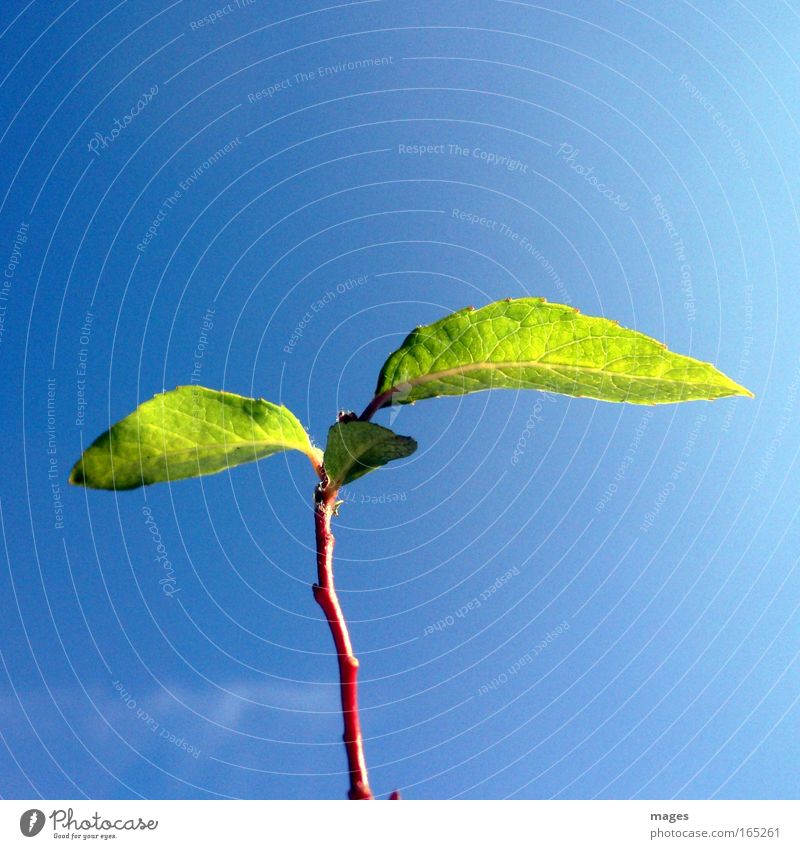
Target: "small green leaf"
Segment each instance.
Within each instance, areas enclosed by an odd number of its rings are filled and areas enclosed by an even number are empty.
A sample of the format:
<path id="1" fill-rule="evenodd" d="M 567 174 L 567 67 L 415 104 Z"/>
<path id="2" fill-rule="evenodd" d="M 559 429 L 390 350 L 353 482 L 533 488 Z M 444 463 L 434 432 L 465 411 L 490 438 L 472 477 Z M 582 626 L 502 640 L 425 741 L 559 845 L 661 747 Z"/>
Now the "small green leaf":
<path id="1" fill-rule="evenodd" d="M 215 473 L 236 465 L 261 459 L 277 452 L 295 449 L 305 453 L 316 467 L 320 464 L 321 452 L 312 446 L 308 435 L 296 417 L 286 408 L 266 401 L 196 386 L 183 386 L 154 396 L 95 440 L 71 470 L 70 483 L 96 489 L 129 489 L 144 485 Z"/>
<path id="2" fill-rule="evenodd" d="M 386 428 L 369 422 L 351 421 L 335 424 L 330 428 L 323 463 L 330 484 L 336 489 L 391 461 L 409 456 L 417 449 L 417 443 L 413 438 L 398 435 Z"/>
<path id="3" fill-rule="evenodd" d="M 412 403 L 421 399 L 445 395 L 459 395 L 495 388 L 532 389 L 609 401 L 645 404 L 669 403 L 752 394 L 709 364 L 667 350 L 662 343 L 606 319 L 581 315 L 572 307 L 547 303 L 539 297 L 494 302 L 480 309 L 467 308 L 410 333 L 400 348 L 389 357 L 379 375 L 373 410 L 394 403 Z"/>

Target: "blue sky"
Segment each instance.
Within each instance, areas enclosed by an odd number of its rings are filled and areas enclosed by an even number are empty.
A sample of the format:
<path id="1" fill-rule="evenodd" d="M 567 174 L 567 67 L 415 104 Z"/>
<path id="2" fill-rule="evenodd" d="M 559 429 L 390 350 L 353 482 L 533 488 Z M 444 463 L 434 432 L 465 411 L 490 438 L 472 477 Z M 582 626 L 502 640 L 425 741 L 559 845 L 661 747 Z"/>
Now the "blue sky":
<path id="1" fill-rule="evenodd" d="M 491 392 L 380 412 L 375 420 L 419 440 L 418 453 L 352 485 L 337 523 L 337 580 L 361 666 L 363 721 L 372 784 L 379 796 L 399 787 L 408 798 L 796 798 L 798 745 L 798 356 L 797 352 L 798 14 L 786 5 L 754 1 L 697 7 L 682 3 L 370 2 L 88 3 L 5 3 L 0 13 L 2 308 L 5 468 L 0 487 L 3 538 L 0 633 L 0 795 L 9 798 L 340 798 L 347 789 L 331 636 L 313 600 L 312 470 L 300 454 L 280 456 L 217 476 L 114 495 L 66 487 L 68 468 L 94 437 L 155 392 L 191 381 L 286 403 L 321 444 L 338 410 L 364 408 L 384 360 L 410 329 L 467 305 L 532 294 L 616 319 L 721 368 L 757 397 L 650 409 L 529 393 Z M 169 576 L 154 545 L 153 525 L 169 555 Z"/>

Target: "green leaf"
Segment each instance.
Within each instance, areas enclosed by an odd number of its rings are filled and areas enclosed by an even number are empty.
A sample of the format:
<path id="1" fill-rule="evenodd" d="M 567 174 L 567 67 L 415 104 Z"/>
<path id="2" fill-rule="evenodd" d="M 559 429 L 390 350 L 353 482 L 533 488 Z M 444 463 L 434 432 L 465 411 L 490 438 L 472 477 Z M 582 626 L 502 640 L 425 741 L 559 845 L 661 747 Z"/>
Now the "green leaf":
<path id="1" fill-rule="evenodd" d="M 709 364 L 667 350 L 663 343 L 606 319 L 581 315 L 573 307 L 547 303 L 543 298 L 522 298 L 492 303 L 480 309 L 469 307 L 427 326 L 417 327 L 385 362 L 379 377 L 372 411 L 393 403 L 413 403 L 417 400 L 444 395 L 459 395 L 495 388 L 532 389 L 609 401 L 648 404 L 667 403 L 752 394 Z"/>
<path id="2" fill-rule="evenodd" d="M 335 424 L 330 428 L 323 463 L 330 484 L 336 489 L 391 461 L 409 456 L 417 449 L 417 443 L 413 438 L 398 435 L 386 428 L 369 422 L 351 421 Z"/>
<path id="3" fill-rule="evenodd" d="M 261 459 L 277 452 L 295 449 L 305 453 L 317 467 L 322 453 L 312 446 L 308 435 L 298 420 L 287 408 L 259 399 L 255 399 L 193 385 L 185 386 L 154 396 L 95 440 L 72 469 L 69 482 L 91 488 L 123 490 L 149 484 L 215 473 L 236 465 Z"/>

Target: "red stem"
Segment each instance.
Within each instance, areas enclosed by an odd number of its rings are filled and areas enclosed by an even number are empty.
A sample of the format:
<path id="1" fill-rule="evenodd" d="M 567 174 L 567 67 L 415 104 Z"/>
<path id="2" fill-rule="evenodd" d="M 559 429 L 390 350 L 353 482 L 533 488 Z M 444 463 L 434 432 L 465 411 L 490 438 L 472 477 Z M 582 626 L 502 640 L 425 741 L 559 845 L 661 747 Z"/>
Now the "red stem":
<path id="1" fill-rule="evenodd" d="M 344 741 L 347 755 L 350 778 L 349 798 L 355 800 L 370 800 L 374 798 L 369 786 L 358 710 L 357 677 L 359 663 L 353 652 L 347 627 L 335 590 L 333 576 L 333 558 L 334 536 L 331 530 L 331 518 L 334 512 L 337 491 L 330 492 L 321 484 L 315 492 L 315 521 L 318 581 L 313 587 L 314 597 L 325 613 L 337 651 L 340 679 L 341 698 L 344 722 Z"/>
<path id="2" fill-rule="evenodd" d="M 369 421 L 376 412 L 389 402 L 394 394 L 398 391 L 397 387 L 393 387 L 383 393 L 374 397 L 367 406 L 359 417 L 359 421 Z"/>

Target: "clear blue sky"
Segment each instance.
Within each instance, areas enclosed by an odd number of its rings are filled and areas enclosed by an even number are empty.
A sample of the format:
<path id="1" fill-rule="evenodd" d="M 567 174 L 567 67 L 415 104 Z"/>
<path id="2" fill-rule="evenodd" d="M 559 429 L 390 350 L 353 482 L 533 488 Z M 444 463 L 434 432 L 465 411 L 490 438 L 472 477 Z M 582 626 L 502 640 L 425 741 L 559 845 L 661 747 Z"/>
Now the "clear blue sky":
<path id="1" fill-rule="evenodd" d="M 365 406 L 383 360 L 411 328 L 464 306 L 528 293 L 617 319 L 719 367 L 757 393 L 755 398 L 648 409 L 501 391 L 427 402 L 375 419 L 419 440 L 416 455 L 352 485 L 337 524 L 338 583 L 362 669 L 363 722 L 372 784 L 381 796 L 399 787 L 408 798 L 625 798 L 796 797 L 798 793 L 798 380 L 798 14 L 786 4 L 769 3 L 471 2 L 118 2 L 10 3 L 1 8 L 0 359 L 4 375 L 0 648 L 0 795 L 5 797 L 338 798 L 347 790 L 333 646 L 313 597 L 312 469 L 299 453 L 216 476 L 114 495 L 66 487 L 68 469 L 90 440 L 155 392 L 192 381 L 286 403 L 321 443 L 337 411 Z M 156 559 L 155 526 L 171 567 Z"/>

